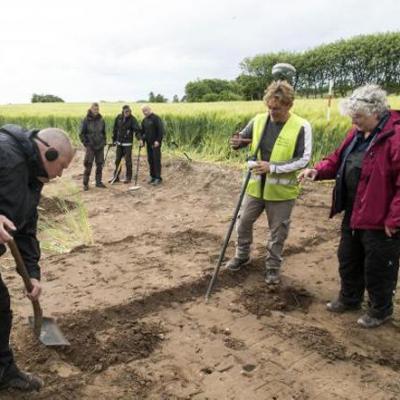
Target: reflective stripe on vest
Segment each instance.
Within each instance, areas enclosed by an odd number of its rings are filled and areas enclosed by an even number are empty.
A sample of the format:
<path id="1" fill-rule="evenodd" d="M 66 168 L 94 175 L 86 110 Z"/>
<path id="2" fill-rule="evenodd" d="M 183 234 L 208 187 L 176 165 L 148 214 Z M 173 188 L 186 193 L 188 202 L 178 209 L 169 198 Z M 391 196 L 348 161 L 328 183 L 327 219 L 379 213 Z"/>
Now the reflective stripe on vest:
<path id="1" fill-rule="evenodd" d="M 262 189 L 262 183 L 260 179 L 250 178 L 246 193 L 257 198 L 261 198 L 272 201 L 278 201 L 296 199 L 299 194 L 299 186 L 297 180 L 297 171 L 281 174 L 271 173 L 266 176 L 263 193 L 261 193 Z M 284 163 L 293 158 L 299 132 L 301 128 L 304 124 L 305 120 L 290 112 L 290 116 L 284 125 L 274 145 L 270 159 L 271 164 L 277 164 Z M 257 115 L 253 121 L 253 138 L 251 148 L 253 154 L 264 130 L 268 115 L 268 113 Z M 261 160 L 261 149 L 257 155 L 257 159 Z"/>

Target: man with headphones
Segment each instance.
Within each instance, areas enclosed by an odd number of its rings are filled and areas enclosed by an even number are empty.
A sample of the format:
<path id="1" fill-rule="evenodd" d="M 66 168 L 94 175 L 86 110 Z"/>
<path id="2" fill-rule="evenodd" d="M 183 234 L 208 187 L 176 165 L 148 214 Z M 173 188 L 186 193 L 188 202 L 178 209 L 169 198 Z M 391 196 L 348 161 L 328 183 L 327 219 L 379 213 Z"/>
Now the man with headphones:
<path id="1" fill-rule="evenodd" d="M 24 260 L 34 289 L 26 295 L 32 299 L 38 299 L 41 292 L 39 259 L 40 261 L 40 247 L 36 236 L 38 215 L 37 209 L 43 184 L 57 177 L 61 177 L 64 169 L 68 167 L 74 155 L 74 150 L 66 133 L 58 128 L 49 128 L 39 131 L 35 130 L 27 131 L 19 126 L 10 124 L 0 128 L 0 256 L 4 254 L 6 250 L 5 244 L 13 237 Z M 0 274 L 0 391 L 8 388 L 26 391 L 39 390 L 44 383 L 37 377 L 22 371 L 16 366 L 9 341 L 12 322 L 12 314 L 10 306 L 10 298 L 8 290 Z"/>

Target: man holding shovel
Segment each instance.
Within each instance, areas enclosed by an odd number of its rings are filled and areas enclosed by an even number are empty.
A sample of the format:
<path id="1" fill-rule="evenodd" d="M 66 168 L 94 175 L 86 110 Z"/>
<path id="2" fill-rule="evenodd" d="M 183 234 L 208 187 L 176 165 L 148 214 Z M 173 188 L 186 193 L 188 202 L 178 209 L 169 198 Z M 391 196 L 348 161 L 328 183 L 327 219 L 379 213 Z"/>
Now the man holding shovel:
<path id="1" fill-rule="evenodd" d="M 227 263 L 227 268 L 232 271 L 237 271 L 250 260 L 250 248 L 253 238 L 253 225 L 264 210 L 267 216 L 270 237 L 267 245 L 266 270 L 265 280 L 267 284 L 278 284 L 280 280 L 280 271 L 283 247 L 289 231 L 290 217 L 294 204 L 299 192 L 296 173 L 307 165 L 311 156 L 312 135 L 310 123 L 291 112 L 294 99 L 294 89 L 287 81 L 279 80 L 270 84 L 265 93 L 264 100 L 269 112 L 255 116 L 242 131 L 231 139 L 231 145 L 234 150 L 251 144 L 251 154 L 257 153 L 257 158 L 250 167 L 252 172 L 251 178 L 248 184 L 242 208 L 238 218 L 236 255 Z M 260 142 L 260 151 L 256 150 Z"/>
<path id="2" fill-rule="evenodd" d="M 39 260 L 40 256 L 40 249 L 36 234 L 38 214 L 37 209 L 43 184 L 56 177 L 61 177 L 64 169 L 68 167 L 74 155 L 74 150 L 66 133 L 59 129 L 49 128 L 39 131 L 27 131 L 16 125 L 6 125 L 0 128 L 0 256 L 6 252 L 5 243 L 9 242 L 13 237 L 18 247 L 28 271 L 33 288 L 31 292 L 27 294 L 30 299 L 37 300 L 41 293 Z M 0 390 L 9 389 L 15 389 L 25 391 L 39 390 L 43 384 L 39 378 L 19 370 L 15 363 L 9 341 L 12 322 L 12 313 L 10 307 L 10 297 L 6 286 L 0 277 Z"/>

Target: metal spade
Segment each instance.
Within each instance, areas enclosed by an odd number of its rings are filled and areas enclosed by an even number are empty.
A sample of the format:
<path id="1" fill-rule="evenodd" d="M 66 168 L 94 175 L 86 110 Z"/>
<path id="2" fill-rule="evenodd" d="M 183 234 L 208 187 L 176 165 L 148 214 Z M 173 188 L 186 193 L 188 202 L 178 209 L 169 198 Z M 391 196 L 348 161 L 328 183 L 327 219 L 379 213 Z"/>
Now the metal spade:
<path id="1" fill-rule="evenodd" d="M 31 300 L 33 308 L 34 316 L 29 318 L 29 323 L 33 328 L 35 336 L 46 346 L 70 346 L 69 341 L 64 336 L 60 329 L 53 318 L 43 317 L 42 309 L 38 300 Z M 13 239 L 7 243 L 16 263 L 16 267 L 24 282 L 25 287 L 28 293 L 32 292 L 33 287 L 24 262 L 17 245 Z"/>

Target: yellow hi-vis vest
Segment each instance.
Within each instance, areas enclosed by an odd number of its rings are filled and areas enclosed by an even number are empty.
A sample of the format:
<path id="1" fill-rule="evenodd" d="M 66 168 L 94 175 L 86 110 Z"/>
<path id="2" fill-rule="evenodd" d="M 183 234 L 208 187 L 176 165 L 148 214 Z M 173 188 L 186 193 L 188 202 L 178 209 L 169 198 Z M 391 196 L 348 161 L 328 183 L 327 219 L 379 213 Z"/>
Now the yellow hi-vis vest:
<path id="1" fill-rule="evenodd" d="M 279 174 L 273 173 L 267 173 L 263 193 L 262 192 L 262 180 L 252 175 L 249 181 L 246 193 L 253 197 L 271 201 L 278 201 L 295 199 L 298 197 L 300 189 L 297 180 L 297 171 Z M 270 164 L 282 164 L 293 158 L 299 132 L 305 121 L 305 120 L 291 112 L 289 118 L 282 128 L 274 145 L 270 159 Z M 253 125 L 251 149 L 251 153 L 254 154 L 257 146 L 264 131 L 265 126 L 268 117 L 267 113 L 257 114 L 253 121 Z M 261 161 L 261 149 L 257 155 L 257 159 Z"/>

